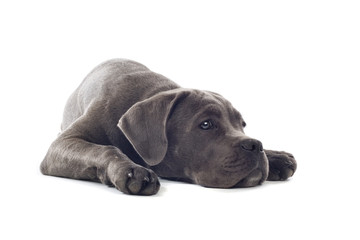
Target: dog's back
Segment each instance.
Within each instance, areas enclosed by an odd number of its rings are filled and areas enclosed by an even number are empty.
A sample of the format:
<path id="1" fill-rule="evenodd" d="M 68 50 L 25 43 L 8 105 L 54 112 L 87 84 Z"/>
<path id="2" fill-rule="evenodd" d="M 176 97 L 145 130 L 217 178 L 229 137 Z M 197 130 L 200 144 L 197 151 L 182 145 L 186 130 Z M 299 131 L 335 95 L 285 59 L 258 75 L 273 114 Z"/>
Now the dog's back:
<path id="1" fill-rule="evenodd" d="M 112 106 L 112 111 L 117 111 L 116 115 L 120 118 L 132 105 L 149 97 L 159 92 L 168 90 L 180 87 L 170 80 L 163 76 L 153 72 L 143 65 L 134 61 L 123 59 L 112 59 L 101 64 L 96 67 L 88 74 L 80 85 L 69 98 L 65 107 L 61 129 L 64 130 L 85 113 L 91 103 L 96 101 L 100 105 L 107 105 Z"/>

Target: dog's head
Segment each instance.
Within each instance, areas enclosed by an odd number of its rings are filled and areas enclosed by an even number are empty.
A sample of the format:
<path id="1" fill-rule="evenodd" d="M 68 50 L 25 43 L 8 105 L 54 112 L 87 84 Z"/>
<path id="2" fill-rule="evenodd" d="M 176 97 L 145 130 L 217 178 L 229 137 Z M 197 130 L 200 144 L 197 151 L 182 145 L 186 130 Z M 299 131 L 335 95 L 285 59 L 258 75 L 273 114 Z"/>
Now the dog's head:
<path id="1" fill-rule="evenodd" d="M 268 175 L 268 162 L 261 143 L 257 140 L 247 137 L 244 133 L 245 122 L 239 112 L 226 100 L 222 96 L 211 92 L 187 89 L 176 89 L 160 93 L 133 106 L 123 115 L 119 122 L 119 127 L 145 162 L 161 177 L 190 181 L 208 187 L 230 188 L 235 187 L 248 187 L 257 185 L 265 181 Z"/>

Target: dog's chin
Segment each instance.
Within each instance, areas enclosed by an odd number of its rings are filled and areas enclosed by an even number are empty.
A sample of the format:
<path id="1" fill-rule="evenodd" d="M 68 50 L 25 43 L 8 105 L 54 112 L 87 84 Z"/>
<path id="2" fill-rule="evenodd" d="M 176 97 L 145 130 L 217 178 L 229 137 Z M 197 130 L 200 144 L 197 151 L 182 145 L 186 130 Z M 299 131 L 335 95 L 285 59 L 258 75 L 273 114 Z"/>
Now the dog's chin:
<path id="1" fill-rule="evenodd" d="M 242 179 L 236 184 L 232 187 L 234 188 L 238 188 L 253 187 L 261 184 L 265 181 L 264 176 L 261 170 L 259 169 L 254 169 L 256 170 L 252 171 L 249 175 Z"/>

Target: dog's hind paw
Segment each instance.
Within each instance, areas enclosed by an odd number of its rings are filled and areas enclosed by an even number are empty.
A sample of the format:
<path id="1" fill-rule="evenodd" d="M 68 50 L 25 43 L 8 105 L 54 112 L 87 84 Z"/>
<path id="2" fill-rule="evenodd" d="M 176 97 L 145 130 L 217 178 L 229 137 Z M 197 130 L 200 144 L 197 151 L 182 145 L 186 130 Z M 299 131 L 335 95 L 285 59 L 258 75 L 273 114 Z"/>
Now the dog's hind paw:
<path id="1" fill-rule="evenodd" d="M 267 180 L 272 181 L 278 181 L 285 180 L 292 176 L 295 172 L 297 168 L 297 163 L 292 154 L 282 151 L 265 150 L 265 152 L 269 162 L 269 174 Z"/>

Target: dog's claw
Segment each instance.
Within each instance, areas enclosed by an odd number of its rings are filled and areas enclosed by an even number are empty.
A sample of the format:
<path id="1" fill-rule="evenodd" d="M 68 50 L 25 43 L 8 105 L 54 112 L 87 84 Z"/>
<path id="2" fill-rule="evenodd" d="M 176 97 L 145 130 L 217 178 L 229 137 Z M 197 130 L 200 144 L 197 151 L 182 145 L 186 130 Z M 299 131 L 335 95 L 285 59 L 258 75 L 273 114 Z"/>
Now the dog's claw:
<path id="1" fill-rule="evenodd" d="M 140 166 L 135 166 L 127 170 L 121 179 L 121 174 L 115 174 L 118 178 L 114 185 L 120 190 L 125 193 L 135 195 L 152 195 L 157 193 L 159 189 L 160 185 L 157 177 L 155 173 L 151 170 L 144 168 Z"/>

